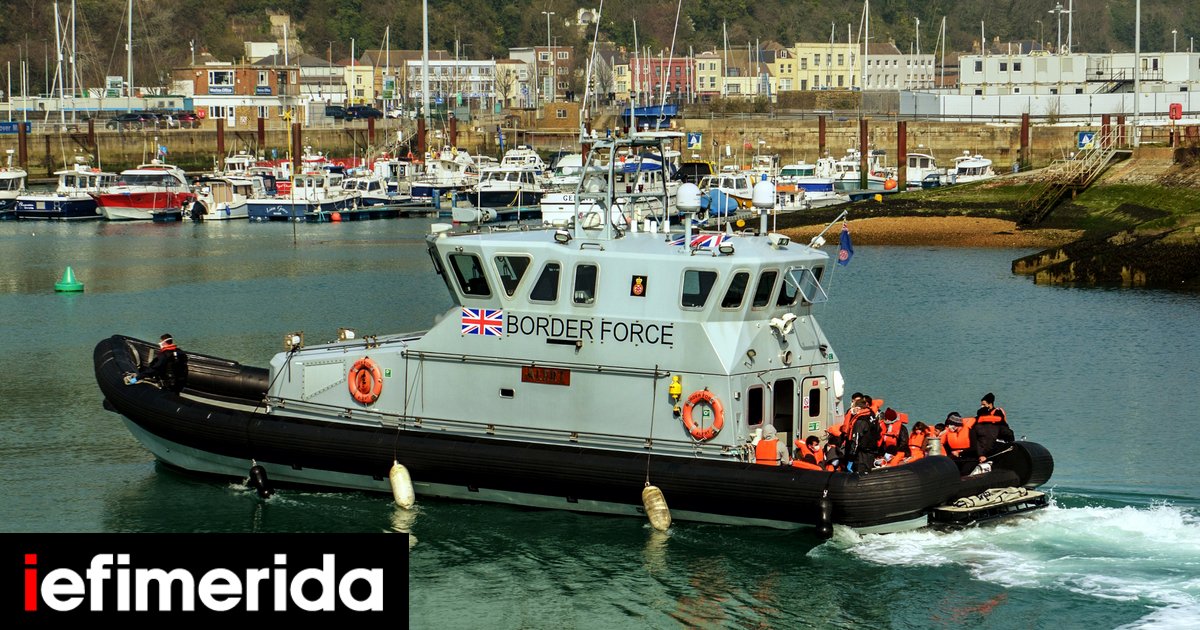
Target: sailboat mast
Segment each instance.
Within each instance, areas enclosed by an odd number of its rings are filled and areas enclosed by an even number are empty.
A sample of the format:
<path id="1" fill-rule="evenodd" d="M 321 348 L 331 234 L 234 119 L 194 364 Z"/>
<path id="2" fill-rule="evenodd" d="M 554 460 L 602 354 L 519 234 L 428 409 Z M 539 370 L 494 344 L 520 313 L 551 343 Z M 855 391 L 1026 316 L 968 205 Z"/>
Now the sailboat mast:
<path id="1" fill-rule="evenodd" d="M 78 70 L 76 64 L 77 55 L 76 50 L 76 1 L 72 0 L 71 7 L 71 38 L 70 59 L 71 77 L 72 111 L 72 121 L 75 122 L 76 113 L 74 105 L 74 100 L 77 96 L 77 76 Z"/>
<path id="2" fill-rule="evenodd" d="M 129 0 L 127 14 L 127 112 L 132 112 L 133 79 L 132 62 L 132 26 L 133 0 Z"/>
<path id="3" fill-rule="evenodd" d="M 422 61 L 422 111 L 427 133 L 431 122 L 429 110 L 429 54 L 428 13 L 428 0 L 422 0 L 423 14 L 423 38 Z M 423 145 L 424 139 L 418 141 Z"/>
<path id="4" fill-rule="evenodd" d="M 60 31 L 60 19 L 57 1 L 54 5 L 55 25 L 56 53 L 56 82 L 58 83 L 60 123 L 65 124 L 64 95 L 63 97 L 63 58 L 62 49 L 63 43 Z"/>

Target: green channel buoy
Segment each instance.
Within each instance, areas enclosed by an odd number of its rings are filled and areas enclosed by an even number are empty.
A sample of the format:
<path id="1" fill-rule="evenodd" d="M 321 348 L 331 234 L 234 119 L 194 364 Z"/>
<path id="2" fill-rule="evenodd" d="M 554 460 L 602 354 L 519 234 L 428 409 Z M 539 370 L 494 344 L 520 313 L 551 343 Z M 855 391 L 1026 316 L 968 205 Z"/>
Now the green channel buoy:
<path id="1" fill-rule="evenodd" d="M 65 270 L 60 281 L 55 283 L 55 290 L 58 292 L 79 292 L 84 290 L 84 285 L 76 280 L 73 270 L 69 265 Z"/>

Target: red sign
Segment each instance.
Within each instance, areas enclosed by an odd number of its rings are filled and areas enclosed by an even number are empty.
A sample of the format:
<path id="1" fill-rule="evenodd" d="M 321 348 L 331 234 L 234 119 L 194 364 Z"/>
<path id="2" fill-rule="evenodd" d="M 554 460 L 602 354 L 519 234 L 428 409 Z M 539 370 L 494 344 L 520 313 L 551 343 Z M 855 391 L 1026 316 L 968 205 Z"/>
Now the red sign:
<path id="1" fill-rule="evenodd" d="M 1169 106 L 1169 118 L 1172 120 L 1178 120 L 1182 118 L 1182 103 L 1171 103 Z"/>
<path id="2" fill-rule="evenodd" d="M 570 380 L 571 372 L 567 369 L 553 368 L 534 366 L 522 366 L 521 371 L 521 381 L 531 383 L 566 386 L 570 386 Z"/>

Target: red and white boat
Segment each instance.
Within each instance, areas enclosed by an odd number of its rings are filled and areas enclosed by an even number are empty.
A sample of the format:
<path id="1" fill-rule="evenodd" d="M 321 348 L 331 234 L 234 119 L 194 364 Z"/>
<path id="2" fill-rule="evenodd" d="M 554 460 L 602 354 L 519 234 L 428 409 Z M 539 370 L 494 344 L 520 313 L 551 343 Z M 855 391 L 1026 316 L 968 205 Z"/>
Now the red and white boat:
<path id="1" fill-rule="evenodd" d="M 189 207 L 195 197 L 182 169 L 157 160 L 121 172 L 117 184 L 104 193 L 95 195 L 100 212 L 108 220 L 134 220 L 177 221 L 182 218 L 183 208 Z"/>

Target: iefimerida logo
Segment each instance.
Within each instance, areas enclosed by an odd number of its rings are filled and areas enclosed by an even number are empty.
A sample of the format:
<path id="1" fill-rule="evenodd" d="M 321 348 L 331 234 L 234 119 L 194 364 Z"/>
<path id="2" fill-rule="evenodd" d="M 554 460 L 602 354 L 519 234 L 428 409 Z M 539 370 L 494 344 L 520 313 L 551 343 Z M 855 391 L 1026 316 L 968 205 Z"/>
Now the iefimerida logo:
<path id="1" fill-rule="evenodd" d="M 207 624 L 216 621 L 232 628 L 266 621 L 273 624 L 320 619 L 325 625 L 385 621 L 391 630 L 404 630 L 407 621 L 409 549 L 408 536 L 391 532 L 353 533 L 121 533 L 0 533 L 0 627 L 59 628 L 65 623 L 115 621 L 145 625 L 182 621 Z"/>
<path id="2" fill-rule="evenodd" d="M 33 615 L 86 611 L 99 613 L 178 612 L 383 612 L 386 599 L 383 566 L 338 566 L 338 553 L 309 554 L 306 565 L 289 566 L 288 553 L 254 554 L 272 557 L 268 566 L 229 568 L 196 566 L 197 555 L 193 548 L 186 565 L 171 565 L 171 557 L 156 553 L 98 553 L 69 562 L 57 561 L 58 566 L 50 566 L 35 553 L 24 553 L 24 611 Z M 245 561 L 250 553 L 235 557 Z"/>

